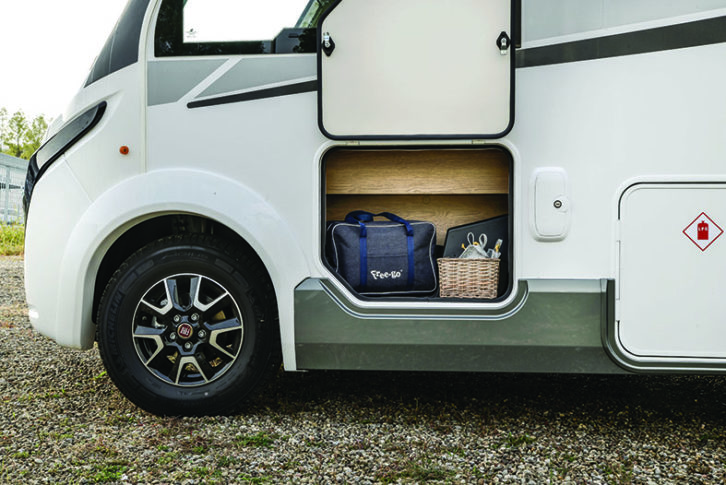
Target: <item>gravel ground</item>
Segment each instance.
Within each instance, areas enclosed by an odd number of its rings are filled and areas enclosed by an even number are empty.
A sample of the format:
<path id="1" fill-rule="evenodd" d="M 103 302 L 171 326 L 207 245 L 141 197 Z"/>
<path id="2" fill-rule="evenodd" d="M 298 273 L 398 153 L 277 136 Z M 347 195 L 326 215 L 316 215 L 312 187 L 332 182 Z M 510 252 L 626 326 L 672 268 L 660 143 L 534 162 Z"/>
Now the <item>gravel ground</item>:
<path id="1" fill-rule="evenodd" d="M 0 258 L 0 420 L 0 483 L 426 483 L 723 483 L 726 479 L 726 381 L 719 377 L 503 375 L 320 372 L 304 374 L 281 373 L 262 396 L 240 416 L 186 419 L 161 418 L 142 412 L 124 399 L 106 376 L 96 350 L 85 352 L 63 349 L 30 329 L 24 304 L 20 258 Z"/>

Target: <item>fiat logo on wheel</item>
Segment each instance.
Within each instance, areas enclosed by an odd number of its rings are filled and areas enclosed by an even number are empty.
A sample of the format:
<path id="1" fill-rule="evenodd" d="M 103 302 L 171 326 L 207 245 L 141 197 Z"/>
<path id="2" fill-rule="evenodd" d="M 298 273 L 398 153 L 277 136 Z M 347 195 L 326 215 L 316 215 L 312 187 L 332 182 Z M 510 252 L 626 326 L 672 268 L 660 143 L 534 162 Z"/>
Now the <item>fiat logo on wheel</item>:
<path id="1" fill-rule="evenodd" d="M 193 332 L 193 328 L 190 324 L 185 323 L 181 325 L 180 325 L 177 330 L 178 335 L 183 339 L 187 339 L 191 337 Z"/>

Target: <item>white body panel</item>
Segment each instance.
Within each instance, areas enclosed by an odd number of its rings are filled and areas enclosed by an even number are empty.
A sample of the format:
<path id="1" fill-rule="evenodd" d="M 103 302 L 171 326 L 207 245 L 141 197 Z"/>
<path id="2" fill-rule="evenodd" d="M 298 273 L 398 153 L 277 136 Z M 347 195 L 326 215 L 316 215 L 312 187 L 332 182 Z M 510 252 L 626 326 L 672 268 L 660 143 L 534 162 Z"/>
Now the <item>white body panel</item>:
<path id="1" fill-rule="evenodd" d="M 615 274 L 614 246 L 618 199 L 628 182 L 639 176 L 658 176 L 677 178 L 685 175 L 726 177 L 726 145 L 718 142 L 726 122 L 726 98 L 719 87 L 726 78 L 726 64 L 714 61 L 726 57 L 726 43 L 685 49 L 517 70 L 517 122 L 509 138 L 518 149 L 524 166 L 522 171 L 527 177 L 540 167 L 561 167 L 567 174 L 571 191 L 572 225 L 566 239 L 556 244 L 538 241 L 534 236 L 521 239 L 521 278 L 613 278 Z M 531 192 L 520 185 L 521 207 L 530 207 Z"/>
<path id="2" fill-rule="evenodd" d="M 87 348 L 93 343 L 92 326 L 80 318 L 80 313 L 84 307 L 78 304 L 79 296 L 83 294 L 75 285 L 79 278 L 74 277 L 63 285 L 49 282 L 48 274 L 60 275 L 69 240 L 77 222 L 89 203 L 89 199 L 65 162 L 61 160 L 45 176 L 53 182 L 52 189 L 38 190 L 36 205 L 45 208 L 29 215 L 26 225 L 25 259 L 29 263 L 25 267 L 26 298 L 28 303 L 30 320 L 34 327 L 42 333 L 53 337 L 59 344 L 79 348 Z M 61 307 L 68 297 L 73 300 L 72 313 L 76 319 L 61 317 Z M 47 246 L 47 241 L 53 241 L 55 249 L 50 251 Z M 58 200 L 64 200 L 63 207 L 54 202 Z"/>
<path id="3" fill-rule="evenodd" d="M 89 262 L 110 245 L 96 246 L 103 240 L 95 240 L 92 246 L 76 246 L 73 241 L 87 231 L 94 235 L 103 227 L 100 221 L 89 227 L 80 224 L 90 204 L 115 186 L 144 172 L 145 158 L 143 148 L 143 87 L 140 83 L 143 71 L 137 63 L 81 90 L 62 117 L 69 120 L 103 100 L 107 103 L 106 114 L 99 123 L 96 136 L 83 138 L 49 168 L 33 195 L 33 211 L 29 211 L 26 225 L 25 270 L 25 282 L 31 322 L 44 334 L 53 336 L 61 344 L 78 348 L 90 348 L 95 334 L 89 301 L 92 301 L 95 275 L 100 260 L 89 268 Z M 120 155 L 119 148 L 123 145 L 132 147 L 128 156 Z M 107 218 L 124 204 L 120 204 L 107 214 Z M 126 85 L 128 89 L 120 90 L 118 85 Z"/>
<path id="4" fill-rule="evenodd" d="M 701 362 L 726 357 L 726 341 L 721 319 L 724 309 L 716 296 L 723 286 L 724 240 L 719 240 L 702 255 L 680 232 L 702 209 L 726 228 L 722 182 L 726 182 L 726 89 L 726 42 L 638 54 L 520 68 L 516 69 L 515 124 L 509 135 L 490 144 L 504 147 L 513 156 L 514 250 L 512 282 L 529 280 L 532 293 L 551 286 L 548 281 L 567 280 L 566 289 L 599 287 L 599 280 L 615 280 L 620 289 L 616 305 L 623 351 L 635 360 L 648 355 L 654 360 Z M 281 71 L 287 62 L 315 67 L 315 54 L 155 59 L 150 21 L 159 6 L 150 6 L 138 62 L 81 90 L 64 119 L 69 119 L 100 100 L 108 100 L 109 110 L 93 133 L 66 153 L 40 180 L 33 196 L 27 229 L 26 284 L 32 322 L 40 331 L 67 346 L 89 348 L 94 332 L 91 310 L 96 273 L 104 253 L 129 227 L 158 215 L 177 213 L 198 214 L 221 222 L 245 239 L 262 259 L 274 283 L 278 303 L 285 369 L 296 370 L 293 290 L 306 278 L 329 278 L 343 294 L 362 308 L 388 310 L 464 309 L 472 312 L 505 308 L 511 301 L 484 303 L 361 301 L 336 281 L 321 259 L 321 158 L 330 147 L 347 145 L 329 140 L 318 130 L 316 92 L 307 92 L 190 110 L 187 103 L 210 97 L 204 93 L 245 61 L 272 58 Z M 628 17 L 624 3 L 576 2 L 586 14 L 568 23 L 557 15 L 543 15 L 541 2 L 524 1 L 523 50 L 570 41 L 726 15 L 726 1 L 694 2 L 691 10 L 674 12 L 651 1 Z M 148 100 L 148 63 L 192 64 L 216 59 L 201 76 L 172 99 Z M 543 200 L 537 201 L 537 174 L 547 169 L 563 180 L 567 210 L 546 213 L 547 200 L 561 191 L 558 180 L 546 182 Z M 364 141 L 360 145 L 391 146 L 424 145 L 471 146 L 472 140 Z M 621 194 L 638 181 L 711 183 L 628 191 L 621 204 Z M 416 134 L 430 129 L 439 134 L 441 126 L 425 125 L 392 124 L 390 134 Z M 365 37 L 330 26 L 338 50 Z M 639 227 L 652 223 L 651 233 L 668 244 L 651 252 Z M 471 133 L 471 118 L 461 126 L 448 114 L 445 134 Z M 279 87 L 306 78 L 301 68 L 295 76 L 267 81 L 257 88 Z M 681 278 L 653 277 L 652 272 L 674 265 Z M 674 310 L 657 302 L 678 300 L 682 294 L 693 299 Z M 364 102 L 345 118 L 367 122 Z M 703 285 L 683 289 L 681 282 L 708 273 Z M 338 134 L 367 133 L 368 128 L 348 126 Z M 551 1 L 553 12 L 572 5 L 573 1 Z M 339 122 L 344 117 L 324 107 L 324 113 Z M 132 147 L 128 157 L 118 155 L 121 144 Z M 683 327 L 696 308 L 701 319 Z M 239 94 L 255 89 L 247 87 L 222 94 Z M 323 86 L 344 82 L 323 78 Z M 376 100 L 376 110 L 392 100 Z M 621 228 L 618 223 L 619 210 L 625 210 Z M 473 78 L 481 80 L 482 72 L 472 72 Z M 380 37 L 364 41 L 384 43 Z"/>

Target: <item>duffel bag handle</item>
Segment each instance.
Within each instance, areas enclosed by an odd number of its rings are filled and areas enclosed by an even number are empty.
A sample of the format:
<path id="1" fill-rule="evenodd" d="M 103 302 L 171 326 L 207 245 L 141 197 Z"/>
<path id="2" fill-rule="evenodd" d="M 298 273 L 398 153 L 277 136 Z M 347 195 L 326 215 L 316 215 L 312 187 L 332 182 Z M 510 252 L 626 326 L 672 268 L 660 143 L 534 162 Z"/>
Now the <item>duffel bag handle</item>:
<path id="1" fill-rule="evenodd" d="M 358 224 L 360 227 L 360 239 L 359 243 L 360 253 L 360 286 L 362 291 L 367 285 L 367 275 L 368 271 L 367 254 L 367 231 L 366 222 L 373 222 L 375 217 L 385 217 L 392 221 L 404 225 L 407 237 L 407 253 L 408 261 L 407 286 L 410 291 L 413 287 L 415 282 L 414 235 L 413 228 L 408 221 L 390 212 L 383 212 L 376 214 L 365 211 L 359 210 L 348 213 L 345 218 L 345 222 L 351 224 Z"/>
<path id="2" fill-rule="evenodd" d="M 401 217 L 389 212 L 383 212 L 376 214 L 365 211 L 360 210 L 356 211 L 353 211 L 347 214 L 345 218 L 346 223 L 354 224 L 357 223 L 363 227 L 365 222 L 373 222 L 374 217 L 385 217 L 390 220 L 404 225 L 406 229 L 407 236 L 413 237 L 413 229 L 410 223 Z"/>

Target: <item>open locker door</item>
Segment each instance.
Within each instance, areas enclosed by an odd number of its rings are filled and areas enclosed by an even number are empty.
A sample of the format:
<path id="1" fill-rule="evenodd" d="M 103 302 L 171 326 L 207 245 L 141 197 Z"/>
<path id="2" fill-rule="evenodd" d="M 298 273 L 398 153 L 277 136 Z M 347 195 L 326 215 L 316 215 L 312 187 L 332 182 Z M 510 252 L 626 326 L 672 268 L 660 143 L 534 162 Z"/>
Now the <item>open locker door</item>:
<path id="1" fill-rule="evenodd" d="M 319 83 L 319 122 L 321 131 L 332 139 L 399 138 L 497 138 L 507 134 L 513 125 L 514 68 L 512 0 L 455 0 L 444 2 L 440 0 L 340 0 L 329 9 L 321 20 L 318 32 L 320 44 L 318 55 Z"/>

